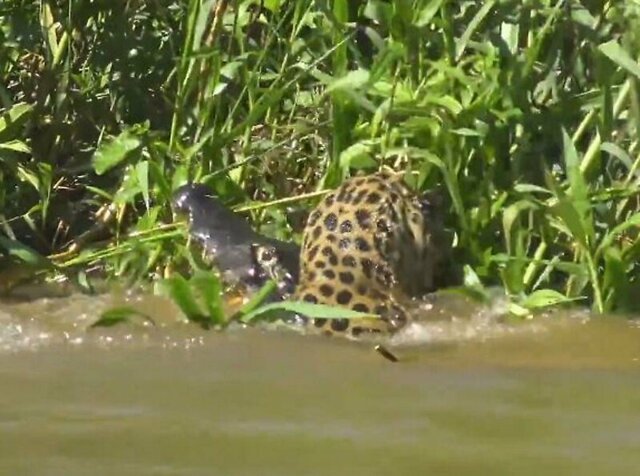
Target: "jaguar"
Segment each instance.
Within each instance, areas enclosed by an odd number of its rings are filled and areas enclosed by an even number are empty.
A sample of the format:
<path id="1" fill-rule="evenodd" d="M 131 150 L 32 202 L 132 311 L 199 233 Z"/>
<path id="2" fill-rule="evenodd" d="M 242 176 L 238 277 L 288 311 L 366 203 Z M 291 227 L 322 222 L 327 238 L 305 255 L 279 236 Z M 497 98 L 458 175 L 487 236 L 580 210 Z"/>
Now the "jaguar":
<path id="1" fill-rule="evenodd" d="M 404 181 L 403 174 L 387 170 L 364 176 L 352 177 L 322 199 L 309 215 L 302 236 L 302 245 L 271 239 L 255 232 L 241 216 L 230 211 L 202 185 L 187 185 L 177 191 L 173 208 L 188 215 L 191 235 L 203 245 L 227 280 L 242 284 L 250 293 L 270 278 L 278 282 L 277 298 L 338 306 L 371 315 L 367 317 L 352 319 L 301 318 L 311 329 L 324 334 L 358 338 L 366 334 L 392 334 L 407 324 L 411 317 L 404 304 L 410 298 L 422 296 L 451 283 L 449 241 L 444 229 L 437 196 L 429 193 L 421 196 L 413 192 Z"/>

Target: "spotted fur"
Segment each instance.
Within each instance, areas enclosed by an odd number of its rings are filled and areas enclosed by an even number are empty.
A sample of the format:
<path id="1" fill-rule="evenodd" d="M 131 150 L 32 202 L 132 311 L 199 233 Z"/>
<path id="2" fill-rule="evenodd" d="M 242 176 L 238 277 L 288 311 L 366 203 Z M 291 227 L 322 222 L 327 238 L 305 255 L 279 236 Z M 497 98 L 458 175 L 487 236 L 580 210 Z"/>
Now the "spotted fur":
<path id="1" fill-rule="evenodd" d="M 391 333 L 404 325 L 409 317 L 398 301 L 405 297 L 422 295 L 434 289 L 434 275 L 439 259 L 438 244 L 434 238 L 434 226 L 419 199 L 407 186 L 400 175 L 383 172 L 368 176 L 352 178 L 326 197 L 310 214 L 303 235 L 300 276 L 293 298 L 309 302 L 343 306 L 353 310 L 381 315 L 381 319 L 313 319 L 313 327 L 326 334 L 345 333 L 357 338 L 364 333 Z"/>

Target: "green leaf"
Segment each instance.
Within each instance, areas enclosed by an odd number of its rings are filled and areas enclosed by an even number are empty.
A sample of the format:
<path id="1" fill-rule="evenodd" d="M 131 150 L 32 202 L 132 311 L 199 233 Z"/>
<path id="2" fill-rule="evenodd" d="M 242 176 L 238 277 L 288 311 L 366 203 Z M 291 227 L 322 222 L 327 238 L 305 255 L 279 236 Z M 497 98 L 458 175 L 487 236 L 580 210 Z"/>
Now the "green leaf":
<path id="1" fill-rule="evenodd" d="M 419 27 L 423 27 L 429 25 L 432 21 L 435 15 L 440 8 L 444 0 L 431 0 L 427 5 L 418 12 L 417 17 L 415 21 L 415 25 Z"/>
<path id="2" fill-rule="evenodd" d="M 551 208 L 567 228 L 573 238 L 577 240 L 585 251 L 589 251 L 595 235 L 590 201 L 588 195 L 588 187 L 580 169 L 580 165 L 577 152 L 572 141 L 564 128 L 562 132 L 563 142 L 563 154 L 569 185 L 568 195 L 566 195 L 550 173 L 546 174 L 547 183 L 557 198 L 558 203 Z"/>
<path id="3" fill-rule="evenodd" d="M 244 62 L 240 61 L 230 61 L 222 66 L 220 70 L 220 74 L 226 78 L 226 79 L 233 80 L 237 79 L 239 72 L 244 65 Z"/>
<path id="4" fill-rule="evenodd" d="M 311 318 L 338 319 L 375 318 L 381 317 L 375 314 L 363 313 L 339 307 L 320 304 L 316 304 L 300 301 L 281 301 L 283 302 L 271 303 L 261 306 L 253 311 L 246 314 L 241 318 L 241 321 L 247 323 L 252 321 L 263 314 L 275 311 L 286 311 L 296 313 Z"/>
<path id="5" fill-rule="evenodd" d="M 615 227 L 607 233 L 600 243 L 596 251 L 595 256 L 597 257 L 608 249 L 621 234 L 630 228 L 640 227 L 640 212 L 634 214 L 623 222 Z"/>
<path id="6" fill-rule="evenodd" d="M 129 153 L 137 149 L 141 146 L 141 139 L 127 130 L 126 130 L 110 141 L 103 142 L 96 151 L 93 158 L 93 166 L 96 173 L 101 175 L 116 166 L 126 158 Z"/>
<path id="7" fill-rule="evenodd" d="M 466 263 L 463 267 L 463 280 L 464 286 L 474 288 L 479 287 L 483 287 L 482 283 L 480 279 L 474 269 Z"/>
<path id="8" fill-rule="evenodd" d="M 79 271 L 74 280 L 80 291 L 85 294 L 95 294 L 95 289 L 88 277 L 86 272 L 83 270 Z"/>
<path id="9" fill-rule="evenodd" d="M 239 312 L 239 315 L 244 316 L 251 313 L 259 307 L 270 295 L 276 291 L 278 286 L 276 282 L 272 280 L 268 280 L 258 291 L 242 308 Z"/>
<path id="10" fill-rule="evenodd" d="M 148 315 L 134 308 L 127 306 L 122 306 L 120 307 L 115 307 L 103 312 L 97 321 L 90 325 L 90 328 L 103 327 L 111 327 L 121 323 L 128 322 L 134 317 L 138 316 L 143 318 L 143 320 L 155 326 L 155 321 Z"/>
<path id="11" fill-rule="evenodd" d="M 508 312 L 514 316 L 523 319 L 530 318 L 531 314 L 530 310 L 524 307 L 512 302 L 511 301 L 508 305 Z"/>
<path id="12" fill-rule="evenodd" d="M 563 153 L 566 169 L 567 176 L 569 180 L 569 192 L 573 199 L 576 209 L 579 213 L 582 220 L 585 220 L 585 227 L 592 226 L 591 222 L 587 223 L 586 220 L 590 219 L 590 215 L 591 209 L 588 194 L 588 187 L 580 169 L 580 163 L 576 149 L 571 139 L 563 127 L 562 133 L 563 141 Z"/>
<path id="13" fill-rule="evenodd" d="M 47 41 L 47 45 L 52 56 L 56 56 L 58 49 L 58 40 L 56 34 L 54 15 L 53 16 L 51 5 L 45 2 L 41 7 L 40 12 L 40 22 L 42 30 Z"/>
<path id="14" fill-rule="evenodd" d="M 513 56 L 518 50 L 519 45 L 520 29 L 520 25 L 512 23 L 506 21 L 501 24 L 500 35 L 505 44 L 508 48 L 508 50 Z"/>
<path id="15" fill-rule="evenodd" d="M 4 248 L 9 256 L 16 258 L 21 261 L 30 265 L 46 268 L 52 268 L 54 267 L 50 260 L 29 247 L 15 240 L 10 239 L 0 235 L 0 247 Z"/>
<path id="16" fill-rule="evenodd" d="M 530 310 L 539 309 L 563 303 L 571 302 L 576 300 L 565 296 L 557 291 L 550 289 L 541 289 L 533 292 L 518 304 Z"/>
<path id="17" fill-rule="evenodd" d="M 514 186 L 514 190 L 520 193 L 541 193 L 549 195 L 553 192 L 543 187 L 533 184 L 525 183 L 521 183 Z"/>
<path id="18" fill-rule="evenodd" d="M 14 152 L 29 154 L 31 153 L 31 148 L 27 144 L 22 141 L 16 140 L 11 140 L 6 142 L 0 142 L 0 150 L 6 150 Z"/>
<path id="19" fill-rule="evenodd" d="M 464 52 L 472 36 L 483 20 L 490 12 L 496 2 L 495 0 L 484 1 L 481 8 L 476 13 L 469 23 L 466 29 L 460 38 L 456 43 L 456 59 L 459 60 Z"/>
<path id="20" fill-rule="evenodd" d="M 197 271 L 189 281 L 198 291 L 204 302 L 208 315 L 208 320 L 215 325 L 221 325 L 225 323 L 225 316 L 223 308 L 223 289 L 222 284 L 218 275 L 209 271 Z"/>
<path id="21" fill-rule="evenodd" d="M 161 286 L 167 291 L 169 295 L 185 315 L 188 320 L 202 324 L 208 323 L 209 319 L 205 316 L 200 307 L 192 292 L 191 287 L 187 281 L 181 275 L 176 275 L 161 281 Z"/>
<path id="22" fill-rule="evenodd" d="M 526 263 L 524 260 L 522 249 L 522 233 L 519 233 L 518 249 L 515 255 L 517 259 L 509 259 L 504 267 L 499 270 L 502 281 L 504 286 L 510 294 L 520 294 L 524 289 L 524 276 Z"/>
<path id="23" fill-rule="evenodd" d="M 29 118 L 33 110 L 33 106 L 25 103 L 17 103 L 8 110 L 4 112 L 0 115 L 0 142 L 5 142 L 11 139 L 15 139 L 12 135 L 18 135 L 21 129 Z"/>
<path id="24" fill-rule="evenodd" d="M 128 203 L 133 203 L 133 201 L 141 191 L 139 182 L 137 176 L 135 167 L 131 165 L 127 165 L 124 171 L 121 185 L 114 196 L 114 202 L 118 205 L 124 205 Z"/>
<path id="25" fill-rule="evenodd" d="M 338 90 L 356 90 L 361 88 L 369 82 L 370 74 L 367 70 L 361 69 L 356 69 L 358 70 L 349 71 L 346 75 L 331 82 L 326 89 L 326 93 Z"/>
<path id="26" fill-rule="evenodd" d="M 604 257 L 605 267 L 604 265 L 603 285 L 605 300 L 605 310 L 610 311 L 614 310 L 635 311 L 640 307 L 637 301 L 637 294 L 634 295 L 633 288 L 627 275 L 626 267 L 621 251 L 616 247 L 608 247 L 605 252 Z"/>
<path id="27" fill-rule="evenodd" d="M 454 287 L 438 290 L 437 295 L 447 296 L 447 295 L 464 297 L 480 303 L 489 304 L 492 298 L 491 293 L 487 291 L 487 289 L 481 286 L 468 286 L 465 284 L 464 286 Z"/>
<path id="28" fill-rule="evenodd" d="M 280 7 L 282 2 L 282 0 L 265 0 L 264 3 L 264 7 L 272 11 L 272 12 L 276 12 Z"/>
<path id="29" fill-rule="evenodd" d="M 521 212 L 528 209 L 537 209 L 538 207 L 536 204 L 527 200 L 520 200 L 507 207 L 503 213 L 503 226 L 507 247 L 507 253 L 513 253 L 512 238 L 512 227 L 515 220 L 519 217 Z"/>
<path id="30" fill-rule="evenodd" d="M 348 147 L 340 153 L 340 158 L 339 160 L 341 168 L 346 169 L 351 168 L 360 169 L 376 167 L 377 163 L 371 156 L 371 146 L 365 143 L 359 142 Z"/>
<path id="31" fill-rule="evenodd" d="M 144 160 L 136 164 L 135 168 L 136 174 L 138 181 L 139 186 L 143 196 L 147 210 L 149 209 L 149 165 L 148 161 Z"/>
<path id="32" fill-rule="evenodd" d="M 589 246 L 588 234 L 584 227 L 583 221 L 573 202 L 566 197 L 562 197 L 556 205 L 551 208 L 553 212 L 562 222 L 566 228 L 566 232 L 581 245 L 584 250 L 588 250 Z"/>
<path id="33" fill-rule="evenodd" d="M 392 3 L 378 0 L 371 0 L 366 2 L 362 15 L 367 18 L 373 20 L 381 25 L 385 28 L 389 28 L 393 19 L 393 7 Z"/>
<path id="34" fill-rule="evenodd" d="M 598 50 L 619 66 L 629 72 L 633 74 L 638 78 L 640 78 L 640 64 L 632 58 L 632 57 L 626 50 L 622 48 L 616 40 L 611 40 L 598 46 Z"/>
<path id="35" fill-rule="evenodd" d="M 422 105 L 433 104 L 440 106 L 446 109 L 450 112 L 455 116 L 459 115 L 463 111 L 463 107 L 460 102 L 451 96 L 447 95 L 440 96 L 430 95 L 426 95 L 422 102 Z"/>
<path id="36" fill-rule="evenodd" d="M 633 168 L 633 161 L 631 157 L 623 148 L 616 144 L 609 142 L 605 142 L 600 146 L 601 151 L 605 152 L 619 159 L 621 163 L 623 163 L 627 169 L 632 170 Z"/>
<path id="37" fill-rule="evenodd" d="M 464 127 L 460 128 L 451 130 L 451 133 L 462 136 L 469 137 L 485 137 L 486 135 L 487 134 L 482 131 L 481 131 Z"/>

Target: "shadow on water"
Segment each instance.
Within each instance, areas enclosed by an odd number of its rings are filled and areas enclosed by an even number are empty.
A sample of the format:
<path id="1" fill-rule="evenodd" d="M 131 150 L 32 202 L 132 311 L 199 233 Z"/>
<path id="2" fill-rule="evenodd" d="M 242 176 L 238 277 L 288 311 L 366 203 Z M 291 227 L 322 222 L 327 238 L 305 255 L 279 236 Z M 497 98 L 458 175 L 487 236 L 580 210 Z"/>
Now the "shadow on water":
<path id="1" fill-rule="evenodd" d="M 587 319 L 583 313 L 550 316 L 519 324 L 500 322 L 497 309 L 458 308 L 446 302 L 440 315 L 408 329 L 392 343 L 404 362 L 392 365 L 367 346 L 336 340 L 241 328 L 224 333 L 208 332 L 175 322 L 178 311 L 159 297 L 113 294 L 97 297 L 77 295 L 0 303 L 0 474 L 59 475 L 181 475 L 418 474 L 427 471 L 439 475 L 552 474 L 599 475 L 609 473 L 635 474 L 640 463 L 640 327 L 618 319 Z M 127 301 L 155 317 L 159 327 L 125 326 L 86 332 L 101 310 Z"/>

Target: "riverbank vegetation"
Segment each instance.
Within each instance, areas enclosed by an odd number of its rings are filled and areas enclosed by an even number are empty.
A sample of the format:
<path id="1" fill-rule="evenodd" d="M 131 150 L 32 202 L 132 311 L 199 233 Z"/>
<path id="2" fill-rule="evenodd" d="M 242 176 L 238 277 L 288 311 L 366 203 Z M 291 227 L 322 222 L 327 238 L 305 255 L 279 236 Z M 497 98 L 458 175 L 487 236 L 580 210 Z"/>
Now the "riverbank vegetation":
<path id="1" fill-rule="evenodd" d="M 386 165 L 411 172 L 412 184 L 421 189 L 439 186 L 447 198 L 447 225 L 456 231 L 455 256 L 466 265 L 466 282 L 502 286 L 512 298 L 515 311 L 575 299 L 599 312 L 638 311 L 640 195 L 639 96 L 640 2 L 557 0 L 498 1 L 408 0 L 313 1 L 309 0 L 220 1 L 196 0 L 157 2 L 83 0 L 72 2 L 5 0 L 0 8 L 0 238 L 2 285 L 7 289 L 20 280 L 63 276 L 90 291 L 92 271 L 134 284 L 160 278 L 189 262 L 184 230 L 172 224 L 170 202 L 173 190 L 190 179 L 208 184 L 229 206 L 246 211 L 261 232 L 284 239 L 299 239 L 298 215 L 315 204 L 316 191 L 333 188 L 352 172 Z"/>

